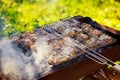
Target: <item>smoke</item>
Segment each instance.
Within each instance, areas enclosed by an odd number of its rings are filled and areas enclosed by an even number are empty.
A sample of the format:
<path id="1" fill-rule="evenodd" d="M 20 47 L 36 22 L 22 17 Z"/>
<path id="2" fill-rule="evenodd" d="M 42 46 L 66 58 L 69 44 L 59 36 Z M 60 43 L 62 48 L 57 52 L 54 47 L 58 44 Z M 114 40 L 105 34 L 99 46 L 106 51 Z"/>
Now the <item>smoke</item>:
<path id="1" fill-rule="evenodd" d="M 12 76 L 8 78 L 12 78 L 14 79 L 18 78 L 20 80 L 20 76 L 22 76 L 23 75 L 25 77 L 23 74 L 24 73 L 25 75 L 24 70 L 25 72 L 24 68 L 25 70 L 24 66 L 25 68 L 24 63 L 22 57 L 21 51 L 19 50 L 14 46 L 12 44 L 10 40 L 3 39 L 2 41 L 1 39 L 0 45 L 0 49 L 1 53 L 0 51 L 0 56 L 1 66 L 0 64 L 2 72 L 4 75 L 10 76 Z"/>
<path id="2" fill-rule="evenodd" d="M 56 39 L 56 37 L 49 35 L 40 35 L 36 41 L 35 41 L 34 45 L 31 46 L 32 50 L 31 48 L 32 53 L 31 56 L 27 56 L 24 54 L 22 49 L 18 47 L 18 45 L 11 40 L 7 39 L 2 39 L 0 42 L 0 71 L 2 74 L 2 75 L 6 76 L 8 80 L 36 80 L 41 77 L 45 75 L 47 73 L 52 71 L 53 67 L 53 65 L 51 65 L 48 63 L 48 59 L 46 58 L 50 57 L 50 52 L 52 52 L 53 48 L 53 46 L 48 43 L 50 39 Z M 76 51 L 72 45 L 73 41 L 74 40 L 72 40 L 68 37 L 64 37 L 64 46 L 61 47 L 62 49 L 61 53 L 59 55 L 57 60 L 59 61 L 60 60 L 64 58 L 64 57 L 68 58 L 68 57 L 70 58 L 75 57 L 73 56 L 77 54 L 72 54 Z M 56 56 L 55 59 L 57 58 Z"/>
<path id="3" fill-rule="evenodd" d="M 34 46 L 36 50 L 33 52 L 32 52 L 33 54 L 29 57 L 25 56 L 21 49 L 17 47 L 17 45 L 10 40 L 8 39 L 2 39 L 0 42 L 0 70 L 1 70 L 0 72 L 10 80 L 36 80 L 41 76 L 50 71 L 52 66 L 48 64 L 46 58 L 45 58 L 48 54 L 49 50 L 49 46 L 47 44 L 44 40 L 44 38 L 42 44 L 40 41 L 42 40 L 38 40 L 35 44 Z"/>

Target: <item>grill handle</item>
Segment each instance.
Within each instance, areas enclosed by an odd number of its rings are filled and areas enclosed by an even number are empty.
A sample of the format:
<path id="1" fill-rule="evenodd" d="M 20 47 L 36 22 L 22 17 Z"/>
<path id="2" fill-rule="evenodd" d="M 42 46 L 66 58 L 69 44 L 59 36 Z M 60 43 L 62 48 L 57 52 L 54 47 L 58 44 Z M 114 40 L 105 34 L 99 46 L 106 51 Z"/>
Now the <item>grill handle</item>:
<path id="1" fill-rule="evenodd" d="M 53 34 L 56 33 L 54 29 L 53 29 L 49 26 L 47 26 L 43 28 L 44 30 L 48 32 Z"/>
<path id="2" fill-rule="evenodd" d="M 120 65 L 116 64 L 117 65 L 112 66 L 112 68 L 120 73 Z"/>
<path id="3" fill-rule="evenodd" d="M 116 64 L 113 66 L 107 63 L 107 61 L 108 61 L 114 64 L 115 63 L 103 56 L 98 53 L 99 56 L 97 56 L 98 58 L 95 57 L 96 55 L 92 55 L 94 58 L 92 58 L 88 56 L 85 56 L 100 64 L 106 65 L 105 64 L 111 66 L 114 70 L 118 71 L 120 73 L 120 65 Z M 57 30 L 56 30 L 50 27 L 50 26 L 48 26 L 43 29 L 48 32 L 51 33 L 59 37 L 62 39 L 64 38 L 57 34 L 58 33 Z M 100 60 L 101 62 L 97 61 L 94 58 L 98 59 L 98 60 Z M 92 50 L 94 53 L 97 53 L 97 52 L 94 51 Z M 101 59 L 104 59 L 101 61 Z M 91 54 L 90 52 L 89 54 Z M 108 60 L 106 61 L 106 60 Z M 56 32 L 57 32 L 57 33 Z M 76 46 L 76 45 L 75 45 Z M 91 50 L 91 49 L 90 49 Z M 102 63 L 101 63 L 102 62 Z"/>

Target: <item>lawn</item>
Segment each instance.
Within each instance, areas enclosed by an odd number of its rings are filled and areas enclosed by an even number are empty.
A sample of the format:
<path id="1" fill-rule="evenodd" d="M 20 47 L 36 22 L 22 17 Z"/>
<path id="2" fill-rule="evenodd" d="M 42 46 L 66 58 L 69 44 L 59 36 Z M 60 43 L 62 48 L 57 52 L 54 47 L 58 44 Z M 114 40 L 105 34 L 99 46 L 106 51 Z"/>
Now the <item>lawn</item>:
<path id="1" fill-rule="evenodd" d="M 35 27 L 39 26 L 53 22 L 62 18 L 69 17 L 77 15 L 88 16 L 100 23 L 106 25 L 115 29 L 120 30 L 120 3 L 119 1 L 111 0 L 0 0 L 0 31 L 1 29 L 0 35 L 9 36 L 25 32 L 30 31 L 32 31 Z"/>

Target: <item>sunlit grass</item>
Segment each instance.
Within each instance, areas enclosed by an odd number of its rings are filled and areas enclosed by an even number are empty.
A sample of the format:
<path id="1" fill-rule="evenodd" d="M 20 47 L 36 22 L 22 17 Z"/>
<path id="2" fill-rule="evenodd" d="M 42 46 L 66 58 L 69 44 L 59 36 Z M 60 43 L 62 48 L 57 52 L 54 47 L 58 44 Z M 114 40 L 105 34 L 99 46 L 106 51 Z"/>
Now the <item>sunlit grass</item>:
<path id="1" fill-rule="evenodd" d="M 103 0 L 66 0 L 0 0 L 0 18 L 4 20 L 5 25 L 1 27 L 3 27 L 4 35 L 11 35 L 14 33 L 19 33 L 28 31 L 32 31 L 36 26 L 47 24 L 60 19 L 63 18 L 70 16 L 80 15 L 84 16 L 88 16 L 100 23 L 111 27 L 115 29 L 120 30 L 120 3 L 113 0 L 107 0 L 109 1 Z"/>

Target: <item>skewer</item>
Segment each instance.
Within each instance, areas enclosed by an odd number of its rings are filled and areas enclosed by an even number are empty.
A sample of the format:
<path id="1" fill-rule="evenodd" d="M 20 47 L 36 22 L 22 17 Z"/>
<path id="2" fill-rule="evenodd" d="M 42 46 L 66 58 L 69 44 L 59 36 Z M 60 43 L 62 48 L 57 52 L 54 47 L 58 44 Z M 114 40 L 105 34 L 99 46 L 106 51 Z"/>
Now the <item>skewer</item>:
<path id="1" fill-rule="evenodd" d="M 99 64 L 106 64 L 107 61 L 105 59 L 103 59 L 101 57 L 96 56 L 95 54 L 93 54 L 91 52 L 88 52 L 87 50 L 84 49 L 85 49 L 80 47 L 80 45 L 82 45 L 89 49 L 90 51 L 96 52 L 90 49 L 89 48 L 83 44 L 79 42 L 77 40 L 74 40 L 75 43 L 74 44 L 72 44 L 73 46 L 77 47 L 90 55 L 93 56 L 91 57 L 90 60 L 91 58 L 95 61 L 95 59 L 94 58 L 96 58 L 97 60 L 100 60 L 95 62 L 98 62 Z M 62 39 L 65 39 L 61 35 L 56 33 L 56 30 L 53 29 L 53 28 L 50 27 L 45 27 L 44 29 L 47 30 L 47 32 L 51 33 Z M 87 57 L 90 57 L 87 55 Z M 78 44 L 80 44 L 79 46 Z M 92 57 L 94 57 L 93 59 Z M 98 54 L 98 53 L 97 53 Z M 100 62 L 99 62 L 100 61 Z M 102 62 L 102 63 L 101 63 Z"/>
<path id="2" fill-rule="evenodd" d="M 87 48 L 90 48 L 88 49 L 95 53 L 97 53 L 95 54 L 105 59 L 110 62 L 110 63 L 115 64 L 114 62 L 100 54 L 92 49 L 85 45 Z M 101 42 L 105 43 L 105 41 L 103 41 L 98 38 L 94 36 L 91 36 L 94 38 L 100 41 Z M 87 33 L 86 33 L 87 35 L 89 34 Z M 83 32 L 85 32 L 84 30 Z"/>
<path id="3" fill-rule="evenodd" d="M 98 63 L 98 64 L 101 64 L 101 65 L 107 65 L 107 66 L 111 66 L 113 69 L 117 70 L 118 72 L 120 72 L 120 66 L 115 63 L 109 59 L 103 56 L 104 56 L 93 50 L 94 50 L 88 47 L 89 47 L 82 43 L 76 40 L 74 40 L 75 41 L 75 43 L 73 43 L 72 45 L 82 50 L 88 54 L 88 55 L 85 55 L 88 58 Z M 59 34 L 58 31 L 48 26 L 44 28 L 44 30 L 50 33 L 57 36 L 58 37 L 62 39 L 65 39 L 62 37 L 62 34 Z M 84 47 L 87 48 L 89 51 L 86 50 L 86 49 L 80 47 L 80 45 L 83 45 Z M 79 46 L 78 44 L 80 44 Z M 112 63 L 111 65 L 110 63 Z M 91 52 L 88 52 L 91 51 Z M 92 54 L 95 53 L 95 54 Z M 89 56 L 89 55 L 91 55 Z M 58 33 L 58 34 L 57 33 Z M 91 57 L 90 56 L 91 56 Z M 109 63 L 108 63 L 109 62 Z"/>

